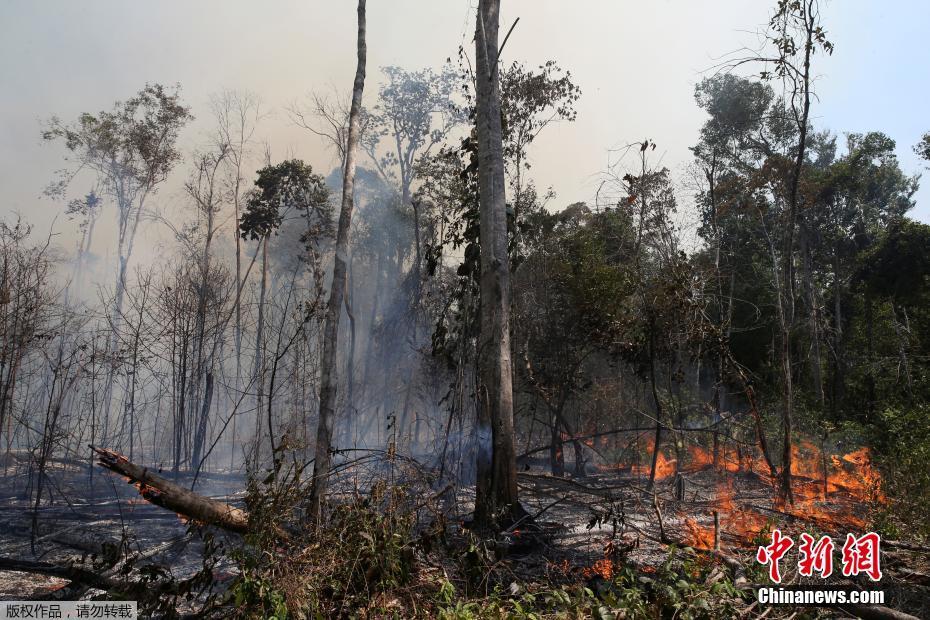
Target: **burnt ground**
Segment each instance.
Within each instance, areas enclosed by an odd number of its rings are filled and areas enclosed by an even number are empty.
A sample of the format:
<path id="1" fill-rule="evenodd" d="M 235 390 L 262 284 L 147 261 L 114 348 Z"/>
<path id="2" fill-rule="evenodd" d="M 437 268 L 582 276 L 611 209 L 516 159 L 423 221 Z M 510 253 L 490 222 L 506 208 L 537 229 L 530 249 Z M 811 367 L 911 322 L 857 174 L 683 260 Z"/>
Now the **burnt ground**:
<path id="1" fill-rule="evenodd" d="M 820 480 L 798 478 L 795 485 L 817 499 L 799 502 L 793 509 L 778 508 L 770 480 L 751 472 L 719 473 L 708 467 L 657 481 L 653 493 L 646 490 L 646 476 L 619 469 L 589 472 L 585 476 L 556 478 L 533 466 L 519 475 L 521 498 L 532 519 L 517 524 L 504 536 L 517 578 L 558 583 L 608 576 L 623 563 L 648 572 L 668 558 L 670 546 L 689 547 L 687 552 L 714 558 L 734 569 L 738 583 L 749 585 L 761 574 L 754 561 L 758 533 L 775 524 L 793 535 L 803 531 L 830 534 L 840 547 L 847 532 L 864 532 L 862 516 L 870 507 L 839 489 L 819 497 Z M 201 528 L 190 527 L 175 514 L 141 500 L 135 488 L 117 476 L 97 470 L 91 493 L 87 469 L 70 464 L 58 464 L 50 470 L 48 490 L 38 511 L 36 532 L 33 538 L 33 507 L 24 496 L 26 475 L 8 475 L 0 481 L 0 542 L 4 557 L 61 564 L 98 561 L 112 553 L 133 558 L 137 568 L 145 564 L 160 564 L 176 579 L 188 578 L 201 568 L 204 549 Z M 887 605 L 923 617 L 930 617 L 930 552 L 922 546 L 884 541 L 882 556 Z M 94 590 L 68 588 L 68 579 L 0 570 L 0 600 L 89 597 Z M 246 483 L 241 474 L 201 474 L 196 491 L 241 507 Z M 445 508 L 453 535 L 468 517 L 473 499 L 472 488 L 458 488 L 447 494 Z M 219 589 L 232 577 L 231 567 L 218 565 Z M 830 582 L 872 587 L 866 578 L 851 582 L 835 575 Z M 798 576 L 787 563 L 787 581 L 798 583 Z M 718 550 L 714 549 L 714 511 L 718 522 Z M 343 484 L 358 484 L 359 476 L 343 476 Z M 824 584 L 822 580 L 807 578 L 805 583 Z M 721 500 L 721 488 L 727 489 L 727 497 Z"/>
<path id="2" fill-rule="evenodd" d="M 179 516 L 142 500 L 136 489 L 121 478 L 98 469 L 91 484 L 88 469 L 71 464 L 56 463 L 50 470 L 42 504 L 36 512 L 28 497 L 30 493 L 25 472 L 0 477 L 0 554 L 9 558 L 58 564 L 79 563 L 90 568 L 114 557 L 131 558 L 137 565 L 156 564 L 165 567 L 175 579 L 185 579 L 201 569 L 204 545 L 202 537 Z M 70 583 L 68 579 L 37 574 L 0 570 L 0 600 L 55 598 L 57 592 L 64 599 L 76 598 L 75 591 L 61 590 Z M 241 475 L 201 474 L 197 484 L 198 492 L 231 503 L 241 502 L 246 482 Z M 78 593 L 82 599 L 93 596 L 93 590 Z M 190 486 L 190 478 L 182 476 L 177 482 Z M 34 514 L 36 526 L 33 534 Z"/>

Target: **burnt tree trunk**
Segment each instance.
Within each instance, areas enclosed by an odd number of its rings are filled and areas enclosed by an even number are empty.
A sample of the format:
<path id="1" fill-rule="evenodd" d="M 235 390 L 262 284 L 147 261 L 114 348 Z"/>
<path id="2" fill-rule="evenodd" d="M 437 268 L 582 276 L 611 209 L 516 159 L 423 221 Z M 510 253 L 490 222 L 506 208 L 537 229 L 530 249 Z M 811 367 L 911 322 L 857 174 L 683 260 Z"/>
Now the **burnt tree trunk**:
<path id="1" fill-rule="evenodd" d="M 136 484 L 142 497 L 152 503 L 199 522 L 216 526 L 234 532 L 243 533 L 248 530 L 248 513 L 243 510 L 195 493 L 152 472 L 146 467 L 135 464 L 122 455 L 114 451 L 91 446 L 92 450 L 98 454 L 98 462 L 102 467 L 128 478 L 130 483 Z"/>

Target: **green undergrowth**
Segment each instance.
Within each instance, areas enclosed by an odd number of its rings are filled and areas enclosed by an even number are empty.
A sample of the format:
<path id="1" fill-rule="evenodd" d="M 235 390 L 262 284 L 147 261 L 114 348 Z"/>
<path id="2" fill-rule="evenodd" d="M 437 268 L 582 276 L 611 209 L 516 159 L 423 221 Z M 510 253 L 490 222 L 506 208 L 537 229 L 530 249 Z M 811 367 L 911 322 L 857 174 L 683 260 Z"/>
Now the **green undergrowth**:
<path id="1" fill-rule="evenodd" d="M 507 618 L 531 620 L 549 618 L 593 618 L 603 620 L 649 618 L 678 618 L 685 620 L 734 618 L 740 610 L 747 607 L 746 594 L 735 587 L 723 568 L 713 562 L 690 559 L 682 560 L 674 549 L 660 566 L 648 571 L 639 570 L 630 565 L 622 565 L 610 579 L 596 578 L 550 588 L 541 583 L 523 584 L 512 583 L 508 588 L 496 588 L 489 596 L 470 599 L 458 597 L 454 586 L 447 582 L 441 590 L 437 616 L 446 620 L 468 620 L 490 618 Z"/>
<path id="2" fill-rule="evenodd" d="M 246 503 L 250 514 L 250 530 L 241 545 L 223 552 L 236 565 L 238 576 L 208 616 L 228 618 L 311 619 L 338 618 L 440 618 L 445 620 L 590 618 L 607 619 L 674 619 L 686 620 L 735 618 L 753 609 L 753 590 L 734 586 L 732 571 L 712 554 L 672 547 L 657 565 L 636 565 L 619 551 L 595 565 L 555 549 L 558 558 L 538 555 L 551 545 L 540 544 L 531 556 L 518 557 L 495 537 L 448 526 L 441 510 L 407 487 L 378 484 L 366 492 L 345 493 L 332 499 L 321 527 L 306 520 L 307 490 L 301 466 L 283 467 L 280 461 L 266 479 L 249 483 Z M 780 612 L 768 615 L 780 619 Z"/>
<path id="3" fill-rule="evenodd" d="M 509 557 L 496 544 L 473 533 L 450 535 L 441 519 L 425 522 L 416 518 L 417 511 L 405 509 L 401 489 L 378 485 L 366 495 L 356 494 L 330 507 L 324 527 L 317 528 L 305 523 L 302 510 L 306 498 L 299 470 L 285 476 L 271 475 L 261 484 L 250 485 L 248 501 L 253 528 L 242 547 L 230 552 L 240 572 L 216 616 L 246 618 L 439 618 L 450 620 L 509 618 L 661 618 L 700 619 L 731 618 L 748 605 L 747 593 L 734 587 L 727 569 L 709 557 L 674 549 L 659 566 L 639 569 L 617 558 L 608 579 L 578 570 L 549 571 L 553 579 L 519 570 L 521 559 Z"/>

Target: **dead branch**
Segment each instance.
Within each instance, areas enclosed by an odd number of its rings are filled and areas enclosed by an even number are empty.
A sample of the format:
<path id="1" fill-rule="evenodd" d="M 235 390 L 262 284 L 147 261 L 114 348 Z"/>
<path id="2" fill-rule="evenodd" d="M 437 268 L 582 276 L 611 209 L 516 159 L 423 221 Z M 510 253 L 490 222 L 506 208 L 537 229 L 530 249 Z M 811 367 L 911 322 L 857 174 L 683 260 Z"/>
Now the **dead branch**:
<path id="1" fill-rule="evenodd" d="M 849 614 L 851 614 L 863 620 L 919 620 L 917 617 L 897 610 L 882 606 L 862 605 L 837 605 L 835 608 Z"/>
<path id="2" fill-rule="evenodd" d="M 656 494 L 653 492 L 652 499 L 652 505 L 656 515 L 660 533 L 660 541 L 665 544 L 668 544 L 672 542 L 667 535 L 664 528 L 663 517 L 658 502 Z"/>
<path id="3" fill-rule="evenodd" d="M 141 552 L 129 555 L 125 555 L 109 566 L 98 575 L 102 579 L 111 580 L 115 576 L 124 572 L 128 566 L 153 557 L 188 539 L 189 535 L 184 535 L 153 546 Z M 79 579 L 73 578 L 71 582 L 53 593 L 51 598 L 55 600 L 76 600 L 87 592 L 91 587 L 98 587 Z"/>
<path id="4" fill-rule="evenodd" d="M 519 472 L 517 477 L 539 483 L 547 483 L 557 487 L 568 487 L 583 493 L 599 497 L 604 497 L 615 496 L 615 492 L 633 489 L 638 491 L 645 492 L 644 490 L 631 484 L 605 486 L 601 487 L 594 487 L 582 484 L 572 479 L 562 478 L 544 474 L 537 474 L 526 472 Z"/>
<path id="5" fill-rule="evenodd" d="M 918 545 L 901 541 L 886 540 L 882 539 L 882 545 L 887 547 L 900 549 L 919 553 L 930 554 L 930 546 L 924 545 Z"/>
<path id="6" fill-rule="evenodd" d="M 90 446 L 98 456 L 98 462 L 102 467 L 119 474 L 138 486 L 141 497 L 150 502 L 201 523 L 212 525 L 237 533 L 245 533 L 248 529 L 248 513 L 243 510 L 193 492 L 151 472 L 148 468 L 132 463 L 124 456 L 114 451 Z"/>
<path id="7" fill-rule="evenodd" d="M 68 565 L 58 565 L 46 562 L 35 562 L 4 557 L 0 557 L 0 570 L 4 570 L 45 575 L 69 579 L 98 589 L 109 590 L 117 588 L 119 583 L 110 578 L 79 567 Z"/>

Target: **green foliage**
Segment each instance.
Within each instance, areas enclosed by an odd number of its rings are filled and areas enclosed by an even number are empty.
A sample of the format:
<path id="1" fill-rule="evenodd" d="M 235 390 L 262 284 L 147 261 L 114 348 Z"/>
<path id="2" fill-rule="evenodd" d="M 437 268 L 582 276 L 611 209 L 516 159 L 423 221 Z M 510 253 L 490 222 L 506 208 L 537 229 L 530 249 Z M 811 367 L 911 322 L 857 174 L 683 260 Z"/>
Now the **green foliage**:
<path id="1" fill-rule="evenodd" d="M 385 182 L 398 181 L 403 198 L 409 198 L 410 187 L 418 163 L 447 138 L 452 130 L 464 122 L 466 113 L 455 101 L 455 74 L 448 66 L 438 73 L 430 69 L 410 71 L 394 66 L 382 67 L 385 80 L 379 90 L 379 103 L 371 110 L 366 110 L 364 118 L 365 128 L 362 137 L 362 144 L 382 178 Z M 387 148 L 380 148 L 382 142 L 387 142 Z"/>
<path id="2" fill-rule="evenodd" d="M 630 566 L 622 566 L 610 581 L 597 578 L 586 584 L 570 584 L 555 588 L 530 584 L 511 583 L 507 588 L 496 588 L 485 598 L 458 597 L 454 584 L 443 581 L 436 599 L 439 604 L 438 617 L 447 620 L 473 620 L 489 618 L 512 618 L 530 620 L 553 618 L 644 619 L 662 617 L 672 617 L 693 620 L 731 618 L 744 604 L 745 595 L 735 588 L 723 569 L 713 562 L 701 557 L 689 557 L 682 562 L 676 551 L 672 550 L 666 560 L 652 573 L 644 573 Z"/>
<path id="3" fill-rule="evenodd" d="M 519 175 L 524 171 L 519 168 L 530 168 L 527 159 L 527 148 L 547 125 L 554 121 L 575 121 L 577 114 L 574 105 L 582 95 L 580 89 L 572 80 L 571 73 L 561 69 L 555 61 L 550 60 L 535 70 L 527 69 L 523 64 L 515 62 L 501 71 L 500 81 L 501 97 L 501 111 L 503 119 L 504 160 L 510 165 L 512 174 Z"/>
<path id="4" fill-rule="evenodd" d="M 892 299 L 897 303 L 916 309 L 925 305 L 930 288 L 930 226 L 907 219 L 898 219 L 891 223 L 878 242 L 866 250 L 861 260 L 862 265 L 857 276 L 875 298 Z"/>
<path id="5" fill-rule="evenodd" d="M 308 243 L 324 236 L 332 236 L 332 207 L 329 202 L 329 192 L 322 177 L 314 173 L 311 166 L 300 160 L 293 159 L 259 169 L 255 183 L 256 188 L 249 196 L 239 224 L 241 237 L 256 240 L 264 239 L 277 229 L 291 209 L 301 213 L 307 220 L 307 229 L 302 239 Z"/>
<path id="6" fill-rule="evenodd" d="M 247 617 L 330 617 L 337 609 L 365 609 L 377 594 L 402 589 L 409 584 L 415 572 L 412 531 L 413 515 L 393 508 L 403 489 L 376 486 L 370 493 L 333 506 L 323 527 L 316 527 L 306 521 L 304 512 L 309 490 L 303 479 L 304 463 L 286 465 L 279 448 L 273 470 L 262 480 L 250 479 L 246 502 L 250 517 L 250 527 L 243 547 L 232 553 L 241 573 L 232 589 L 238 613 Z"/>
<path id="7" fill-rule="evenodd" d="M 288 616 L 287 606 L 284 595 L 265 580 L 260 577 L 246 575 L 237 581 L 231 590 L 234 605 L 241 609 L 247 609 L 249 614 L 257 615 L 270 620 L 285 620 Z"/>
<path id="8" fill-rule="evenodd" d="M 102 111 L 96 114 L 84 113 L 73 124 L 66 124 L 57 118 L 52 118 L 42 133 L 43 140 L 52 141 L 63 140 L 65 147 L 73 154 L 77 167 L 87 166 L 96 172 L 107 193 L 115 199 L 122 210 L 135 199 L 137 194 L 148 191 L 165 179 L 181 156 L 176 144 L 179 132 L 192 117 L 187 107 L 182 104 L 178 90 L 170 91 L 160 84 L 147 84 L 138 94 L 124 102 L 117 102 L 111 111 Z M 65 173 L 62 182 L 50 189 L 54 194 L 63 191 L 71 174 Z"/>
<path id="9" fill-rule="evenodd" d="M 480 268 L 477 138 L 473 131 L 454 146 L 448 145 L 429 157 L 421 157 L 416 163 L 416 175 L 421 184 L 416 199 L 431 205 L 436 230 L 443 232 L 424 248 L 426 270 L 430 277 L 455 279 L 448 289 L 448 301 L 439 316 L 433 334 L 433 352 L 451 364 L 469 354 L 469 342 L 477 333 L 476 322 Z M 508 246 L 512 271 L 518 271 L 536 237 L 537 218 L 543 211 L 543 203 L 550 193 L 540 196 L 533 185 L 521 176 L 528 169 L 527 148 L 550 122 L 558 120 L 572 121 L 575 117 L 574 105 L 581 93 L 568 72 L 564 72 L 551 60 L 537 70 L 529 70 L 517 62 L 500 71 L 505 165 L 508 178 Z M 461 92 L 469 112 L 469 119 L 474 122 L 473 100 L 468 71 L 462 68 Z M 443 256 L 451 253 L 458 264 L 453 273 L 440 273 Z"/>
<path id="10" fill-rule="evenodd" d="M 919 143 L 914 148 L 915 153 L 922 159 L 930 164 L 930 132 L 924 134 Z"/>
<path id="11" fill-rule="evenodd" d="M 897 538 L 905 534 L 909 537 L 918 536 L 926 539 L 930 538 L 930 405 L 918 405 L 887 408 L 881 414 L 881 433 L 878 453 L 883 476 L 882 489 L 890 503 L 878 516 L 879 525 L 886 535 Z"/>

